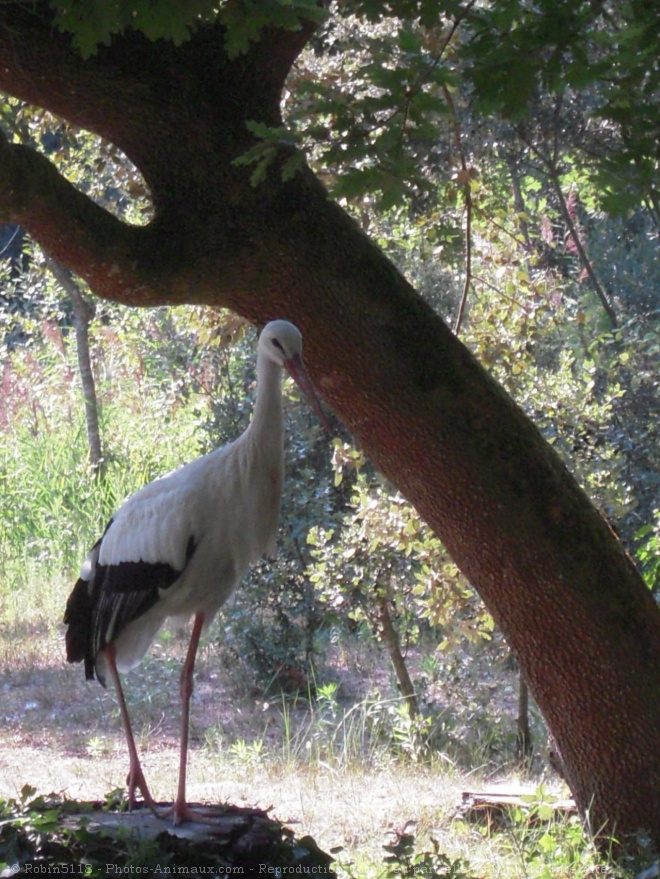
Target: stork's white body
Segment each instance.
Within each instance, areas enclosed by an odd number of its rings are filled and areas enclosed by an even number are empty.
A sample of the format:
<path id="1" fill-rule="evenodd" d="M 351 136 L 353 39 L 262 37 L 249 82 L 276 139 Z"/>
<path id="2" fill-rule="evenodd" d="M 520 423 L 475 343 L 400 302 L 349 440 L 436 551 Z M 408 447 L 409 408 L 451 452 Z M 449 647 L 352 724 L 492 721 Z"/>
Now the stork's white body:
<path id="1" fill-rule="evenodd" d="M 181 678 L 182 728 L 179 791 L 172 811 L 175 823 L 194 815 L 185 802 L 185 774 L 188 728 L 188 708 L 192 687 L 192 674 L 199 636 L 242 579 L 251 563 L 274 551 L 283 483 L 282 370 L 286 368 L 309 397 L 325 424 L 324 416 L 301 361 L 302 340 L 299 331 L 287 321 L 273 321 L 264 328 L 259 340 L 257 360 L 257 395 L 251 424 L 237 440 L 145 486 L 123 504 L 83 564 L 80 577 L 67 603 L 67 660 L 75 662 L 84 660 L 87 678 L 96 675 L 103 684 L 109 672 L 117 691 L 131 759 L 129 774 L 129 801 L 133 804 L 135 788 L 141 789 L 146 802 L 155 810 L 138 759 L 118 672 L 130 669 L 140 661 L 166 618 L 194 618 L 193 631 Z"/>
<path id="2" fill-rule="evenodd" d="M 115 639 L 117 668 L 124 673 L 139 663 L 166 618 L 175 617 L 182 623 L 194 614 L 203 614 L 206 628 L 246 574 L 250 564 L 275 551 L 283 482 L 283 425 L 280 387 L 282 370 L 273 363 L 261 361 L 258 379 L 258 399 L 250 426 L 239 439 L 147 485 L 130 498 L 115 515 L 97 550 L 99 564 L 105 566 L 134 561 L 166 563 L 182 573 L 174 585 L 159 591 L 159 601 L 143 615 L 127 625 Z M 104 661 L 102 655 L 96 659 L 97 675 L 104 677 Z M 186 563 L 186 550 L 192 537 L 196 548 L 190 560 Z M 95 560 L 89 557 L 81 573 L 83 577 Z"/>

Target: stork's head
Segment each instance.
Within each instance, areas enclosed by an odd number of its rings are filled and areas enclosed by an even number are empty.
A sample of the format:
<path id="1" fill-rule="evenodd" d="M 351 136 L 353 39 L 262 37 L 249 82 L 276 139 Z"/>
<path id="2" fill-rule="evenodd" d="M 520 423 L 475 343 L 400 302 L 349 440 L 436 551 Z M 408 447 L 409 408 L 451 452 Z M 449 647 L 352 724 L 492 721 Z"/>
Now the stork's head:
<path id="1" fill-rule="evenodd" d="M 275 320 L 268 323 L 262 331 L 259 340 L 259 351 L 278 365 L 288 369 L 288 361 L 295 360 L 301 361 L 302 349 L 302 336 L 298 328 L 286 320 Z"/>
<path id="2" fill-rule="evenodd" d="M 317 396 L 302 360 L 302 336 L 297 327 L 285 320 L 275 320 L 268 323 L 261 332 L 258 347 L 259 353 L 279 366 L 285 368 L 301 389 L 318 415 L 327 431 L 331 432 Z"/>

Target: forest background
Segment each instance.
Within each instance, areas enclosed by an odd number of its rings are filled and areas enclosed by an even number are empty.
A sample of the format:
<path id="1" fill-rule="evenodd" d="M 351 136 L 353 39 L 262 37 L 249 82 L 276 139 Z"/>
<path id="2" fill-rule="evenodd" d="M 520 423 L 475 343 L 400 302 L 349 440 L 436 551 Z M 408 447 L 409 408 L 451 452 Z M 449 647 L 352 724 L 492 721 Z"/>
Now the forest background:
<path id="1" fill-rule="evenodd" d="M 420 21 L 379 17 L 367 3 L 358 15 L 335 15 L 292 70 L 284 106 L 287 130 L 257 129 L 258 145 L 245 158 L 257 186 L 284 137 L 299 147 L 340 204 L 349 210 L 540 427 L 636 558 L 650 588 L 657 591 L 660 572 L 657 427 L 660 277 L 657 130 L 658 123 L 657 14 L 630 6 L 597 22 L 596 55 L 565 67 L 562 52 L 545 57 L 541 78 L 533 52 L 500 42 L 486 82 L 458 75 L 432 60 L 459 51 L 460 19 L 440 32 Z M 339 425 L 331 445 L 305 406 L 292 398 L 288 404 L 287 485 L 278 559 L 256 568 L 215 631 L 221 663 L 253 682 L 263 706 L 277 693 L 321 694 L 324 725 L 345 714 L 349 696 L 372 711 L 369 742 L 385 740 L 396 758 L 423 762 L 438 753 L 454 765 L 494 772 L 523 756 L 537 773 L 545 768 L 548 753 L 541 718 L 521 704 L 478 704 L 472 682 L 511 661 L 487 611 L 420 518 L 362 456 Z M 242 320 L 199 307 L 135 310 L 96 300 L 14 226 L 3 231 L 3 362 L 0 428 L 3 432 L 2 569 L 3 669 L 61 664 L 58 622 L 75 569 L 122 498 L 148 480 L 234 437 L 248 421 L 254 390 L 254 333 Z M 147 186 L 117 148 L 36 108 L 6 97 L 1 118 L 6 136 L 39 146 L 69 179 L 123 219 L 143 225 L 152 217 Z M 381 671 L 365 689 L 350 678 L 356 649 L 393 665 L 393 682 Z M 246 764 L 264 759 L 259 736 L 234 750 Z M 171 635 L 164 634 L 155 659 L 167 666 Z M 575 22 L 557 17 L 558 34 L 580 34 Z M 535 33 L 537 48 L 554 43 L 557 34 Z M 483 30 L 482 58 L 495 51 Z M 296 174 L 296 153 L 285 173 Z M 374 640 L 387 649 L 369 654 Z"/>

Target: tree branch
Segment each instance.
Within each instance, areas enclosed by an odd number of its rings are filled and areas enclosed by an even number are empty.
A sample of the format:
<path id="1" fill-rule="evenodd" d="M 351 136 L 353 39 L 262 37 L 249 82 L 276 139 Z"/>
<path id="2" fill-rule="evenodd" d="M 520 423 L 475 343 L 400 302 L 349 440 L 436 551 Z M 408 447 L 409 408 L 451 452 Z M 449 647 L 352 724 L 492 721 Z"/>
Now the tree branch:
<path id="1" fill-rule="evenodd" d="M 561 215 L 565 223 L 572 242 L 578 255 L 579 260 L 591 283 L 592 287 L 606 314 L 614 331 L 618 326 L 618 320 L 616 312 L 607 294 L 596 273 L 592 262 L 581 239 L 570 213 L 562 188 L 558 170 L 555 167 L 548 169 L 548 175 L 555 191 L 558 201 Z"/>
<path id="2" fill-rule="evenodd" d="M 471 186 L 472 170 L 468 165 L 462 143 L 460 125 L 454 101 L 448 88 L 443 85 L 443 92 L 451 113 L 454 135 L 455 146 L 461 163 L 461 169 L 457 179 L 463 194 L 466 211 L 465 250 L 465 277 L 457 315 L 454 328 L 454 334 L 459 335 L 469 292 L 472 281 L 472 221 L 473 207 Z"/>
<path id="3" fill-rule="evenodd" d="M 560 172 L 558 162 L 559 148 L 557 128 L 559 124 L 555 124 L 555 135 L 552 154 L 546 152 L 527 135 L 522 126 L 517 129 L 518 135 L 522 141 L 541 162 L 542 169 L 549 179 L 557 197 L 561 216 L 566 226 L 579 260 L 589 279 L 593 289 L 603 308 L 613 329 L 618 328 L 618 320 L 616 312 L 596 274 L 594 267 L 581 240 L 570 214 L 561 185 Z"/>
<path id="4" fill-rule="evenodd" d="M 49 255 L 62 262 L 86 280 L 97 294 L 130 304 L 155 304 L 162 299 L 162 293 L 156 287 L 154 273 L 148 269 L 156 257 L 150 257 L 152 246 L 148 227 L 132 227 L 123 223 L 94 202 L 65 179 L 45 157 L 29 147 L 10 143 L 0 131 L 0 221 L 20 224 L 42 245 Z"/>

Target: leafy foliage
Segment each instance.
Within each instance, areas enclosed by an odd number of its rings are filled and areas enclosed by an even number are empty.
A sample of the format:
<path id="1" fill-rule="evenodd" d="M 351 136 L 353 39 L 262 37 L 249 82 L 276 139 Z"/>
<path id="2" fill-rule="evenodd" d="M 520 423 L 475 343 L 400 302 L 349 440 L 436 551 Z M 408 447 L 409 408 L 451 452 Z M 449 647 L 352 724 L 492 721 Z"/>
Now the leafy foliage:
<path id="1" fill-rule="evenodd" d="M 660 124 L 657 53 L 651 48 L 658 33 L 658 12 L 645 4 L 621 3 L 613 14 L 592 3 L 546 2 L 531 6 L 518 0 L 497 0 L 489 5 L 400 1 L 391 4 L 343 3 L 307 56 L 305 66 L 293 71 L 287 110 L 301 143 L 309 150 L 337 197 L 353 201 L 375 198 L 382 207 L 430 196 L 436 187 L 461 174 L 469 174 L 471 159 L 480 152 L 480 132 L 486 124 L 501 130 L 505 125 L 527 143 L 530 129 L 541 128 L 544 148 L 552 148 L 550 133 L 579 153 L 579 162 L 598 184 L 598 198 L 608 211 L 621 213 L 645 201 L 658 217 L 658 132 Z"/>
<path id="2" fill-rule="evenodd" d="M 231 4 L 214 2 L 210 0 L 193 0 L 182 4 L 166 0 L 116 0 L 112 2 L 80 0 L 51 0 L 51 5 L 56 11 L 56 21 L 59 29 L 71 33 L 73 43 L 85 59 L 96 53 L 100 45 L 109 45 L 113 35 L 129 30 L 139 31 L 152 41 L 166 39 L 178 45 L 190 39 L 192 33 L 203 24 L 219 19 L 226 28 L 226 42 L 228 53 L 232 56 L 246 50 L 252 40 L 257 39 L 263 28 L 271 26 L 294 29 L 299 28 L 301 17 L 321 20 L 325 15 L 312 0 L 271 0 L 267 2 L 252 0 Z"/>
<path id="3" fill-rule="evenodd" d="M 191 31 L 200 20 L 211 20 L 215 13 L 215 4 L 204 0 L 188 3 L 183 7 L 165 0 L 157 2 L 129 2 L 122 0 L 111 3 L 87 3 L 82 0 L 61 3 L 55 1 L 50 4 L 57 10 L 56 20 L 59 28 L 73 34 L 73 41 L 84 57 L 88 57 L 96 52 L 98 44 L 109 44 L 113 35 L 127 29 L 141 30 L 150 40 L 166 38 L 177 44 L 189 39 Z"/>
<path id="4" fill-rule="evenodd" d="M 357 623 L 367 622 L 379 636 L 380 601 L 384 598 L 393 605 L 396 620 L 405 643 L 410 644 L 418 640 L 423 620 L 439 631 L 444 626 L 467 637 L 486 636 L 493 624 L 488 615 L 474 609 L 473 594 L 447 556 L 441 544 L 402 497 L 376 476 L 357 473 L 350 502 L 351 517 L 345 517 L 338 535 L 315 524 L 307 538 L 312 547 L 311 579 L 325 602 L 325 618 L 346 615 Z M 335 463 L 340 481 L 346 470 L 365 463 L 360 454 L 338 441 L 335 445 Z"/>
<path id="5" fill-rule="evenodd" d="M 440 851 L 439 844 L 435 839 L 431 839 L 432 849 L 419 852 L 414 833 L 404 831 L 395 835 L 395 841 L 385 846 L 387 870 L 385 876 L 389 879 L 400 876 L 407 877 L 413 877 L 422 874 L 433 879 L 440 879 L 452 877 L 456 879 L 474 879 L 474 875 L 468 863 L 462 858 L 452 859 L 445 853 Z"/>
<path id="6" fill-rule="evenodd" d="M 639 529 L 635 536 L 639 543 L 636 555 L 641 567 L 642 572 L 649 587 L 657 592 L 660 587 L 660 511 L 656 510 L 654 514 L 654 522 L 646 525 Z"/>

